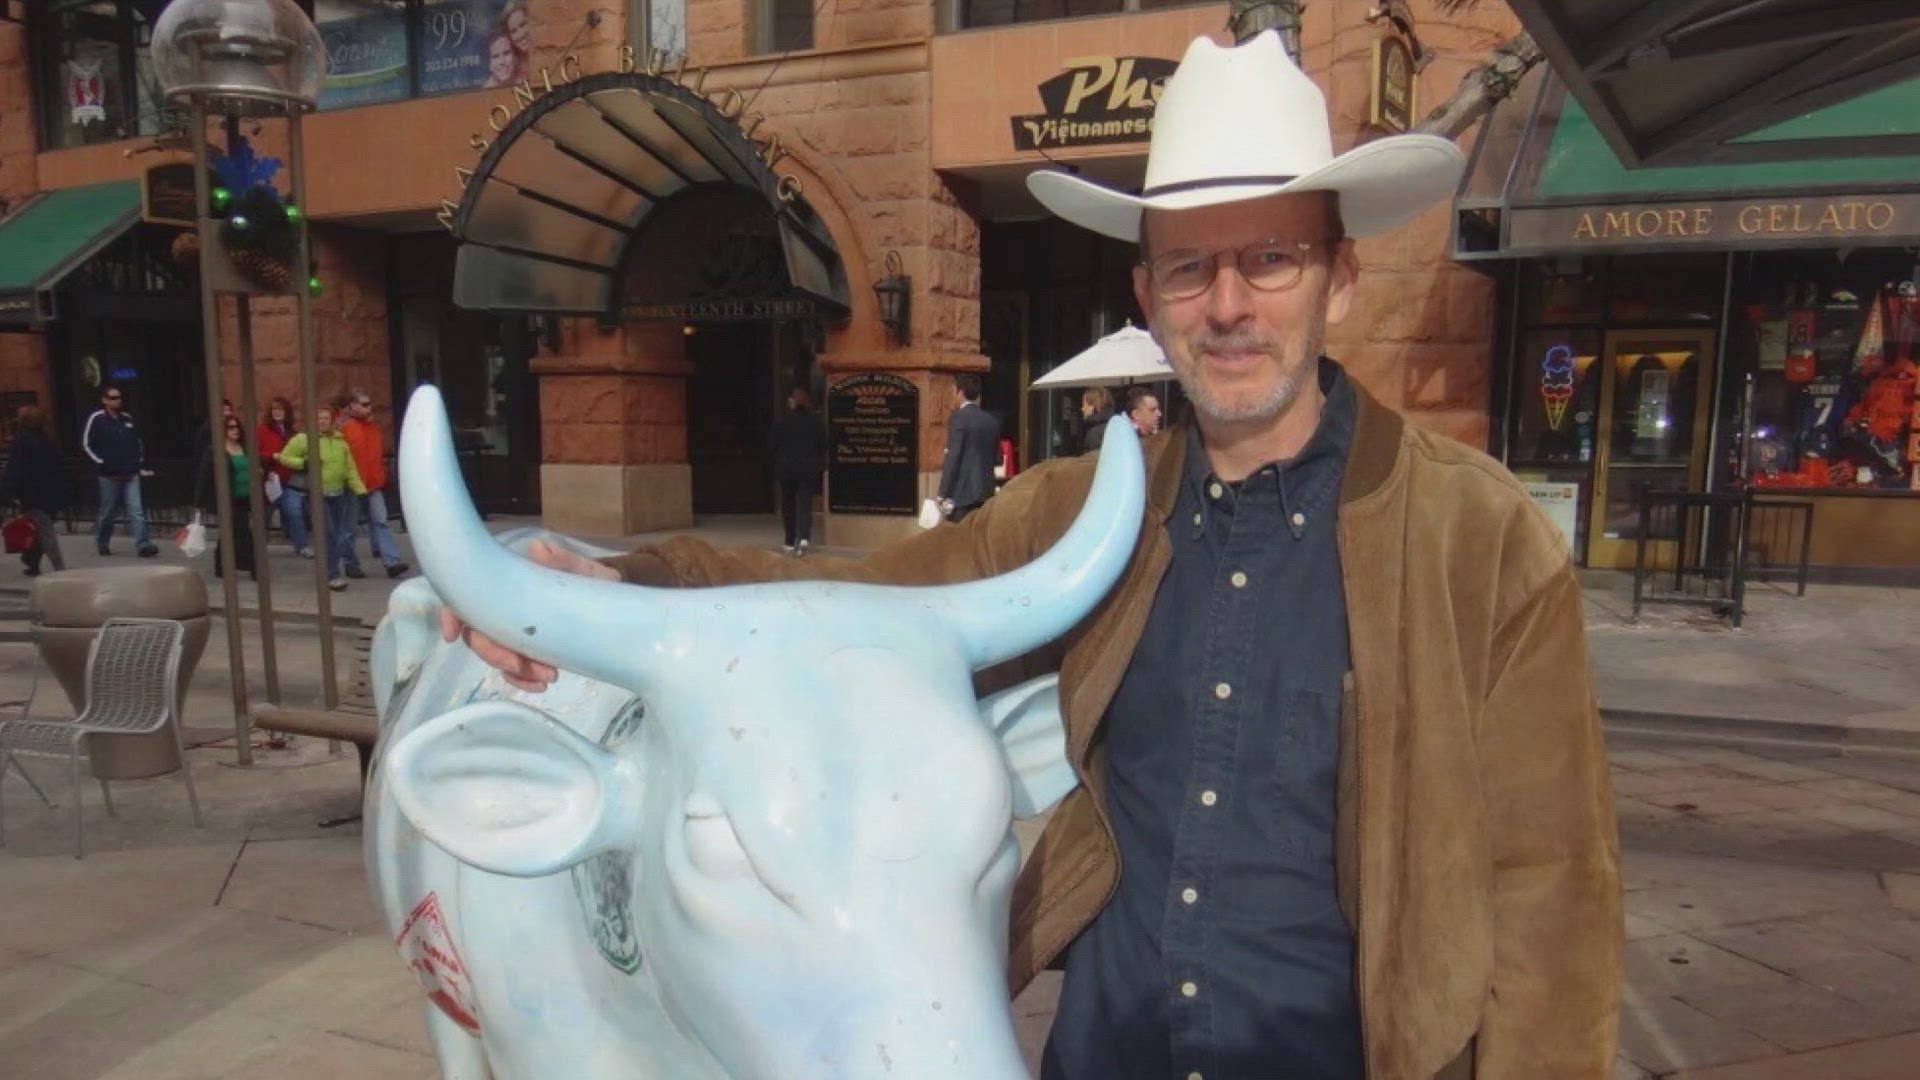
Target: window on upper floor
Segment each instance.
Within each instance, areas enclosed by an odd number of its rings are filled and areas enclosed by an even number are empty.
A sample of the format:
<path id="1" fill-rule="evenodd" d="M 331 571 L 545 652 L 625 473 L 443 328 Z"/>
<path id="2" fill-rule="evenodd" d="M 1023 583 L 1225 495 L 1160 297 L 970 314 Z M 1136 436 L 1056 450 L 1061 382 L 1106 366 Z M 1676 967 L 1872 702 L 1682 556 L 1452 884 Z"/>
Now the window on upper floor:
<path id="1" fill-rule="evenodd" d="M 634 43 L 642 53 L 649 49 L 655 49 L 664 54 L 669 64 L 675 63 L 687 53 L 687 15 L 686 0 L 645 0 L 645 22 L 635 24 L 636 31 L 644 26 L 644 35 L 637 38 Z"/>
<path id="2" fill-rule="evenodd" d="M 531 64 L 530 5 L 543 0 L 313 0 L 313 17 L 328 51 L 329 67 L 320 98 L 320 109 L 342 108 L 474 89 L 512 86 L 538 75 Z"/>
<path id="3" fill-rule="evenodd" d="M 1188 5 L 1197 0 L 948 0 L 952 14 L 950 26 L 958 30 L 1095 15 L 1122 13 Z"/>
<path id="4" fill-rule="evenodd" d="M 158 133 L 170 120 L 163 112 L 150 62 L 151 25 L 164 5 L 163 0 L 58 0 L 32 9 L 33 66 L 43 149 L 58 149 Z"/>
<path id="5" fill-rule="evenodd" d="M 754 29 L 756 52 L 769 53 L 808 50 L 814 47 L 814 0 L 755 0 L 753 8 L 755 22 Z"/>

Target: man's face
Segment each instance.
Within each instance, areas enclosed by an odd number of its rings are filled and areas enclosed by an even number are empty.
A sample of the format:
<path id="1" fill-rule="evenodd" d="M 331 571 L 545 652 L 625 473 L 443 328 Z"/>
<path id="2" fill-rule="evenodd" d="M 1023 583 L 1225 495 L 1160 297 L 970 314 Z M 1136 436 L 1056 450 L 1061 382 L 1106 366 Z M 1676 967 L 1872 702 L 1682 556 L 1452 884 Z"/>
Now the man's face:
<path id="1" fill-rule="evenodd" d="M 349 414 L 353 419 L 367 420 L 371 417 L 373 409 L 371 399 L 360 398 L 352 401 L 349 406 Z"/>
<path id="2" fill-rule="evenodd" d="M 101 395 L 102 406 L 109 412 L 118 412 L 123 407 L 123 396 L 119 390 L 108 390 Z"/>
<path id="3" fill-rule="evenodd" d="M 1142 435 L 1149 435 L 1159 430 L 1162 423 L 1162 408 L 1157 398 L 1149 394 L 1140 398 L 1130 416 L 1137 431 Z"/>
<path id="4" fill-rule="evenodd" d="M 317 410 L 317 423 L 322 432 L 333 430 L 333 414 L 330 408 L 323 407 Z"/>
<path id="5" fill-rule="evenodd" d="M 1150 261 L 1134 270 L 1135 296 L 1190 399 L 1204 418 L 1220 422 L 1259 423 L 1284 415 L 1313 371 L 1329 324 L 1343 320 L 1351 304 L 1357 268 L 1350 241 L 1329 239 L 1335 229 L 1334 196 L 1326 193 L 1293 193 L 1184 210 L 1147 210 L 1143 224 L 1143 258 Z M 1174 281 L 1160 272 L 1181 266 L 1190 270 L 1217 259 L 1210 284 L 1192 296 L 1172 297 L 1155 280 Z M 1268 289 L 1258 288 L 1246 275 L 1251 264 L 1236 257 L 1250 248 L 1249 258 L 1298 259 L 1299 278 L 1286 286 L 1287 273 L 1267 281 Z"/>

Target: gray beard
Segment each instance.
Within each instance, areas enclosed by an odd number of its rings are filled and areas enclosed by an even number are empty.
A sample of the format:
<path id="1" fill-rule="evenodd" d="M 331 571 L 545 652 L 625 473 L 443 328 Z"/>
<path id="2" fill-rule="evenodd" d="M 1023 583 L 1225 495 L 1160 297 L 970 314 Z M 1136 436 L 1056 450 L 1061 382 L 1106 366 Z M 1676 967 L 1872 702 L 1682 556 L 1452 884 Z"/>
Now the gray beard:
<path id="1" fill-rule="evenodd" d="M 1217 400 L 1195 380 L 1194 385 L 1181 384 L 1198 411 L 1211 420 L 1224 423 L 1262 421 L 1270 420 L 1284 413 L 1298 397 L 1301 381 L 1298 372 L 1281 378 L 1263 399 L 1229 406 Z"/>

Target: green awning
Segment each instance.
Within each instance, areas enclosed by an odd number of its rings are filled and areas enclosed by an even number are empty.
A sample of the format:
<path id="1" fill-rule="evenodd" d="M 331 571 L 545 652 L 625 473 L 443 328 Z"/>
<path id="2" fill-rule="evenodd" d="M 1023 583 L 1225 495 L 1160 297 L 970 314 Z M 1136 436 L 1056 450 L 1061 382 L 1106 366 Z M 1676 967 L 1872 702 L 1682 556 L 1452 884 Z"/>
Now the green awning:
<path id="1" fill-rule="evenodd" d="M 1623 201 L 1646 198 L 1726 195 L 1779 190 L 1830 190 L 1859 187 L 1920 187 L 1920 156 L 1854 156 L 1855 139 L 1915 133 L 1920 127 L 1920 80 L 1901 84 L 1791 120 L 1736 141 L 1743 143 L 1802 142 L 1819 154 L 1818 159 L 1770 163 L 1628 168 L 1622 164 L 1579 101 L 1565 98 L 1532 190 L 1515 192 L 1515 205 L 1606 199 Z"/>
<path id="2" fill-rule="evenodd" d="M 142 214 L 139 181 L 126 180 L 46 192 L 0 222 L 0 324 L 22 325 L 44 322 L 57 316 L 53 288 L 69 273 L 137 222 Z"/>

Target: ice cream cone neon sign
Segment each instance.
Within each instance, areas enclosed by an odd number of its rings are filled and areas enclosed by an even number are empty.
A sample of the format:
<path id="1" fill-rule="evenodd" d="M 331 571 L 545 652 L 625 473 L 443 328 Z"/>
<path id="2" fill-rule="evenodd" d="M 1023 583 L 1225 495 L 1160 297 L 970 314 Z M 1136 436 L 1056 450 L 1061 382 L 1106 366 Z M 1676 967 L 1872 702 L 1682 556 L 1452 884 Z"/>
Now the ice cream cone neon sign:
<path id="1" fill-rule="evenodd" d="M 1575 366 L 1572 348 L 1564 345 L 1555 345 L 1547 351 L 1541 365 L 1540 391 L 1545 408 L 1549 429 L 1556 431 L 1561 427 L 1567 407 L 1573 396 L 1575 383 Z"/>

